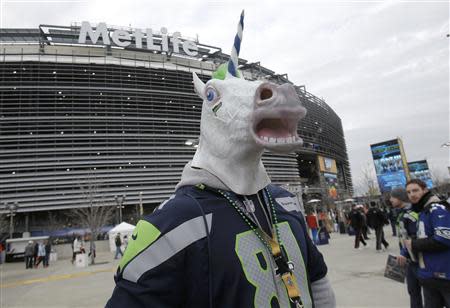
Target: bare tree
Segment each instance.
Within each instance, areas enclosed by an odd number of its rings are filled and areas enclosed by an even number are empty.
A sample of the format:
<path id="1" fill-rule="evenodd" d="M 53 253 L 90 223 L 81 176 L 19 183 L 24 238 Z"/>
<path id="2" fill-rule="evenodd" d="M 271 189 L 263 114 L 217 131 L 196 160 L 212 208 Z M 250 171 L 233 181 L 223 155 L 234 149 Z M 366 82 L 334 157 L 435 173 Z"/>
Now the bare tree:
<path id="1" fill-rule="evenodd" d="M 359 182 L 360 190 L 366 198 L 369 203 L 373 198 L 380 196 L 380 191 L 377 182 L 376 174 L 373 165 L 369 162 L 367 162 L 365 166 L 361 169 L 362 176 Z"/>
<path id="2" fill-rule="evenodd" d="M 430 168 L 430 175 L 433 183 L 433 187 L 436 193 L 443 196 L 447 196 L 445 195 L 450 192 L 450 179 L 445 177 L 444 175 L 445 171 L 434 166 Z"/>
<path id="3" fill-rule="evenodd" d="M 71 218 L 80 223 L 80 225 L 89 229 L 91 234 L 90 238 L 91 258 L 91 263 L 95 264 L 95 246 L 94 242 L 100 232 L 101 228 L 110 222 L 113 218 L 115 209 L 113 201 L 107 201 L 102 195 L 100 191 L 102 184 L 95 175 L 89 174 L 86 178 L 79 181 L 79 185 L 80 191 L 83 197 L 83 203 L 77 208 L 71 210 L 67 215 Z"/>

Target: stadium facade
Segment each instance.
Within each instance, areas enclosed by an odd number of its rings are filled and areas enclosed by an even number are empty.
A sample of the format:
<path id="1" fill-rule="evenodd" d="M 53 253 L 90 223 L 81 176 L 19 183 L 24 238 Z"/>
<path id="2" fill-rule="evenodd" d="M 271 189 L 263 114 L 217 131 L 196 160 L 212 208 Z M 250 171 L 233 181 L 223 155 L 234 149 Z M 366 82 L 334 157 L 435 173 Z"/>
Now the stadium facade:
<path id="1" fill-rule="evenodd" d="M 213 71 L 229 58 L 221 49 L 181 37 L 177 31 L 171 34 L 163 28 L 158 32 L 101 25 L 94 27 L 87 23 L 64 26 L 41 25 L 36 29 L 0 29 L 0 212 L 8 212 L 11 204 L 17 205 L 16 214 L 26 213 L 27 220 L 47 210 L 63 210 L 87 205 L 83 188 L 86 183 L 93 184 L 96 196 L 113 207 L 120 201 L 127 209 L 142 203 L 148 210 L 169 197 L 179 179 L 184 165 L 192 158 L 199 133 L 201 101 L 194 92 L 192 84 L 192 72 L 196 72 L 203 81 L 210 79 Z M 286 155 L 265 153 L 263 160 L 273 182 L 286 187 L 309 187 L 308 193 L 326 194 L 326 179 L 320 169 L 320 157 L 331 159 L 335 165 L 334 172 L 338 195 L 347 196 L 352 194 L 351 177 L 341 121 L 335 112 L 321 99 L 306 91 L 305 86 L 294 86 L 308 112 L 306 118 L 299 123 L 298 132 L 305 142 L 304 148 L 297 153 Z M 240 58 L 240 70 L 248 80 L 264 79 L 277 83 L 289 82 L 287 75 L 277 74 L 256 62 L 250 63 Z"/>

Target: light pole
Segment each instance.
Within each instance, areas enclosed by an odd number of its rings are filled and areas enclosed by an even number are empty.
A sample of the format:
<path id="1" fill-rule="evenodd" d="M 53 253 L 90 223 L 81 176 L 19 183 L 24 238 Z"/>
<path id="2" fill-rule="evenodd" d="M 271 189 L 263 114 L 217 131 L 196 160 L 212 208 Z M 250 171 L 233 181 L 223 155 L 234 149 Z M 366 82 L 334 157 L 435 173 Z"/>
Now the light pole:
<path id="1" fill-rule="evenodd" d="M 117 202 L 117 207 L 119 210 L 119 225 L 122 221 L 122 210 L 123 206 L 122 206 L 125 199 L 126 195 L 121 195 L 123 196 L 115 196 L 116 204 Z"/>
<path id="2" fill-rule="evenodd" d="M 142 196 L 143 192 L 141 191 L 139 194 L 139 212 L 141 218 L 143 215 L 143 209 Z"/>
<path id="3" fill-rule="evenodd" d="M 13 218 L 15 215 L 16 210 L 17 212 L 18 206 L 17 202 L 14 202 L 14 204 L 7 205 L 8 210 L 9 208 L 10 214 L 9 212 L 10 220 L 10 229 L 9 227 L 10 235 L 10 239 L 14 238 L 13 237 L 14 228 L 13 219 Z"/>

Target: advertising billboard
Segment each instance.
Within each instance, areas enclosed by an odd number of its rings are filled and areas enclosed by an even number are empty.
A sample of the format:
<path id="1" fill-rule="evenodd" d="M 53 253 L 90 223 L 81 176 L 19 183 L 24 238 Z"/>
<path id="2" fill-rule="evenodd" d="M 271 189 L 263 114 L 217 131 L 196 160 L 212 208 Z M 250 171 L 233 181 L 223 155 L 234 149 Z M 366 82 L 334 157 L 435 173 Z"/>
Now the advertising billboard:
<path id="1" fill-rule="evenodd" d="M 428 189 L 431 189 L 433 186 L 433 184 L 427 161 L 425 160 L 419 160 L 421 161 L 408 162 L 408 166 L 410 174 L 411 179 L 419 179 L 423 181 L 427 184 Z"/>
<path id="2" fill-rule="evenodd" d="M 370 145 L 374 163 L 378 182 L 381 193 L 389 192 L 394 188 L 399 186 L 404 187 L 408 179 L 409 179 L 408 168 L 401 140 L 398 138 L 392 140 Z"/>
<path id="3" fill-rule="evenodd" d="M 319 163 L 319 168 L 321 172 L 325 172 L 337 174 L 337 169 L 336 162 L 334 159 L 325 157 L 319 155 L 318 157 Z"/>
<path id="4" fill-rule="evenodd" d="M 337 187 L 338 189 L 338 183 L 337 176 L 336 174 L 328 173 L 324 173 L 324 176 L 327 188 L 328 194 L 329 197 L 335 200 L 338 198 Z"/>

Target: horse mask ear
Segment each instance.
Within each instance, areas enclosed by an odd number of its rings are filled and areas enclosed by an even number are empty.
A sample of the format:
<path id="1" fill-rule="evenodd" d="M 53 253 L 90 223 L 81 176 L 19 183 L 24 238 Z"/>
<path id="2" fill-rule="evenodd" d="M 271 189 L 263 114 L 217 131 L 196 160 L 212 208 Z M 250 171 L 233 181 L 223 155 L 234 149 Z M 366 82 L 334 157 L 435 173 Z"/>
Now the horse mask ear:
<path id="1" fill-rule="evenodd" d="M 193 79 L 194 89 L 198 96 L 204 100 L 205 98 L 205 83 L 202 82 L 195 72 L 193 72 Z"/>

